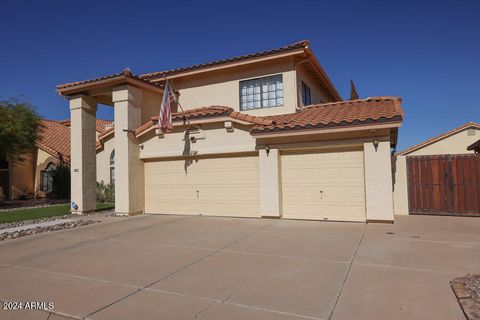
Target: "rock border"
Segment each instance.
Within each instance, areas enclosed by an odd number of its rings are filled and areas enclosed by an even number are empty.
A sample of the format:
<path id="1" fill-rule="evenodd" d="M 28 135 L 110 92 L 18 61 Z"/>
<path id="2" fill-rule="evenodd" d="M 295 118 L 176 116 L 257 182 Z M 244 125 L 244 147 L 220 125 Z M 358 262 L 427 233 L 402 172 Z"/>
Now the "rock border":
<path id="1" fill-rule="evenodd" d="M 465 315 L 468 320 L 480 320 L 480 301 L 477 299 L 480 295 L 480 289 L 479 285 L 480 281 L 480 274 L 468 274 L 464 276 L 456 278 L 450 282 L 450 284 Z"/>
<path id="2" fill-rule="evenodd" d="M 50 226 L 43 227 L 39 227 L 31 228 L 13 232 L 8 232 L 0 233 L 0 241 L 14 239 L 35 234 L 60 230 L 68 229 L 100 222 L 101 221 L 95 220 L 76 220 L 70 222 L 62 223 Z"/>

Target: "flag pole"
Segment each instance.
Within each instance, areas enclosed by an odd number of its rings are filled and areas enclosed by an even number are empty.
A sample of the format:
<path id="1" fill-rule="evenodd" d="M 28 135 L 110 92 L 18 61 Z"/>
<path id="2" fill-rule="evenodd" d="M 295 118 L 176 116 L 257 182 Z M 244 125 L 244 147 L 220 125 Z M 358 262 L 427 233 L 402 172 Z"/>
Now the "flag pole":
<path id="1" fill-rule="evenodd" d="M 171 92 L 170 92 L 173 96 L 177 104 L 180 108 L 184 114 L 184 118 L 187 124 L 190 124 L 190 122 L 187 116 L 185 111 L 181 105 L 179 101 L 175 95 L 175 93 L 173 89 L 170 85 L 167 78 L 166 73 L 164 76 L 166 84 L 166 87 L 168 83 L 168 87 Z"/>

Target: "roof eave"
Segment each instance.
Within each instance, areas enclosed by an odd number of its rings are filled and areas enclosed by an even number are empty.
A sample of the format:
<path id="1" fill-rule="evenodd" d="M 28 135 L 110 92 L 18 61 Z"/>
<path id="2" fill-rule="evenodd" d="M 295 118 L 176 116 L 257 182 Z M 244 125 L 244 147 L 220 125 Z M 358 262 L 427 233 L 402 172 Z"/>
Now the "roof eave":
<path id="1" fill-rule="evenodd" d="M 302 129 L 282 130 L 278 131 L 258 132 L 252 132 L 251 134 L 254 138 L 258 139 L 263 138 L 270 138 L 291 136 L 308 135 L 318 134 L 333 133 L 356 131 L 363 130 L 383 129 L 394 128 L 398 128 L 402 125 L 402 120 L 395 120 L 393 121 L 385 121 L 374 123 L 351 125 L 347 125 L 335 127 L 328 127 L 318 128 Z"/>
<path id="2" fill-rule="evenodd" d="M 188 76 L 209 72 L 230 68 L 239 66 L 277 59 L 296 55 L 300 55 L 305 52 L 305 48 L 300 48 L 287 52 L 279 53 L 275 53 L 268 56 L 251 58 L 246 60 L 227 63 L 219 65 L 205 67 L 194 70 L 179 71 L 178 73 L 167 74 L 168 72 L 163 73 L 158 75 L 158 78 L 151 78 L 151 82 L 161 82 L 165 80 L 164 74 L 169 78 L 167 79 L 173 79 Z"/>
<path id="3" fill-rule="evenodd" d="M 342 97 L 340 95 L 335 87 L 333 83 L 328 76 L 326 72 L 321 65 L 313 52 L 310 47 L 306 47 L 305 50 L 309 58 L 310 62 L 320 75 L 326 84 L 331 94 L 339 101 L 343 101 Z"/>
<path id="4" fill-rule="evenodd" d="M 85 92 L 86 91 L 94 89 L 99 89 L 124 84 L 130 84 L 136 87 L 143 88 L 156 92 L 163 94 L 163 89 L 159 87 L 141 80 L 136 79 L 125 75 L 122 75 L 117 77 L 95 81 L 90 82 L 63 88 L 57 88 L 57 92 L 62 96 L 66 97 Z"/>

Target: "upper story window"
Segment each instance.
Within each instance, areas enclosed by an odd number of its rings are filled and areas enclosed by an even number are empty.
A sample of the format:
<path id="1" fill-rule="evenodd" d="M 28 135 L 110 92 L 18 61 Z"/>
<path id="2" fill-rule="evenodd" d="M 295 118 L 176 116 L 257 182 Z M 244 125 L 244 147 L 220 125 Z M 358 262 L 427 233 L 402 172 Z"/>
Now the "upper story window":
<path id="1" fill-rule="evenodd" d="M 283 105 L 284 90 L 283 89 L 283 78 L 281 74 L 279 75 L 269 76 L 255 79 L 240 81 L 240 110 L 248 110 L 272 107 L 281 106 Z"/>
<path id="2" fill-rule="evenodd" d="M 302 81 L 301 83 L 302 95 L 302 101 L 304 106 L 312 104 L 311 103 L 311 91 L 309 87 Z"/>

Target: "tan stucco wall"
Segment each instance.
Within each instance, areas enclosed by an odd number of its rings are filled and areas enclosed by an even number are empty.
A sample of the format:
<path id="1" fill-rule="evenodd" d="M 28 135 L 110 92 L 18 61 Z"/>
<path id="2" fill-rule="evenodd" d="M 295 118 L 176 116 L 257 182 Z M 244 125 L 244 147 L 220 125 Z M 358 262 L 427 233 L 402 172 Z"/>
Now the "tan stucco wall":
<path id="1" fill-rule="evenodd" d="M 278 149 L 270 149 L 268 154 L 265 149 L 259 149 L 259 164 L 260 186 L 260 212 L 263 217 L 281 217 L 281 192 L 280 169 L 280 154 Z"/>
<path id="2" fill-rule="evenodd" d="M 9 180 L 10 178 L 10 199 L 16 199 L 21 195 L 25 195 L 28 197 L 33 197 L 34 193 L 34 183 L 33 185 L 34 177 L 34 157 L 33 153 L 31 154 L 26 154 L 21 156 L 23 161 L 14 162 L 10 161 Z"/>
<path id="3" fill-rule="evenodd" d="M 123 85 L 113 89 L 114 114 L 115 128 L 115 176 L 115 209 L 117 214 L 128 215 L 142 213 L 144 209 L 144 164 L 140 159 L 138 143 L 131 132 L 141 125 L 143 94 L 142 90 L 129 85 Z"/>
<path id="4" fill-rule="evenodd" d="M 149 121 L 152 116 L 158 116 L 162 98 L 162 96 L 158 93 L 146 90 L 142 90 L 141 113 L 141 122 L 142 124 Z"/>
<path id="5" fill-rule="evenodd" d="M 310 88 L 311 92 L 311 100 L 312 104 L 317 104 L 325 102 L 330 102 L 328 98 L 329 95 L 325 93 L 324 89 L 321 88 L 317 80 L 315 80 L 312 76 L 307 70 L 304 64 L 300 64 L 296 66 L 297 74 L 297 84 L 298 100 L 300 105 L 303 105 L 302 98 L 302 81 Z"/>
<path id="6" fill-rule="evenodd" d="M 110 184 L 110 156 L 112 151 L 114 150 L 115 146 L 114 138 L 110 138 L 110 139 L 103 141 L 103 146 L 101 150 L 97 151 L 97 156 L 96 167 L 97 173 L 96 177 L 98 182 L 102 181 L 106 184 Z"/>
<path id="7" fill-rule="evenodd" d="M 97 107 L 96 102 L 93 98 L 81 95 L 70 98 L 71 130 L 71 201 L 78 205 L 78 210 L 71 211 L 78 214 L 91 211 L 96 209 L 96 111 Z"/>
<path id="8" fill-rule="evenodd" d="M 284 92 L 284 106 L 252 110 L 246 112 L 253 115 L 263 115 L 289 113 L 294 112 L 297 105 L 296 92 L 296 74 L 294 68 L 294 62 L 292 57 L 288 57 L 272 61 L 260 62 L 249 65 L 240 66 L 226 70 L 220 70 L 206 74 L 193 75 L 183 78 L 171 79 L 172 86 L 180 93 L 179 101 L 184 109 L 214 105 L 221 105 L 233 107 L 237 112 L 240 107 L 240 102 L 239 81 L 273 75 L 282 74 L 283 78 Z"/>
<path id="9" fill-rule="evenodd" d="M 162 137 L 158 137 L 152 133 L 141 140 L 140 157 L 143 159 L 167 157 L 178 157 L 188 155 L 192 152 L 196 152 L 197 156 L 206 155 L 245 152 L 255 151 L 255 141 L 248 131 L 251 127 L 238 124 L 234 124 L 234 132 L 227 132 L 222 121 L 221 123 L 195 125 L 200 129 L 200 134 L 190 134 L 198 138 L 195 143 L 190 142 L 190 139 L 185 139 L 186 127 L 175 128 L 174 132 L 166 134 Z"/>
<path id="10" fill-rule="evenodd" d="M 480 130 L 475 128 L 475 135 L 469 136 L 468 134 L 468 130 L 466 129 L 453 135 L 414 151 L 406 155 L 397 156 L 394 165 L 394 200 L 395 214 L 402 215 L 409 215 L 408 204 L 407 171 L 406 166 L 406 157 L 411 156 L 437 155 L 444 154 L 466 154 L 473 153 L 473 151 L 467 151 L 466 148 L 480 138 Z"/>
<path id="11" fill-rule="evenodd" d="M 365 186 L 367 221 L 394 221 L 394 215 L 393 197 L 392 188 L 392 172 L 391 161 L 390 142 L 388 137 L 379 138 L 380 142 L 376 150 L 371 140 L 364 143 L 365 182 Z"/>

